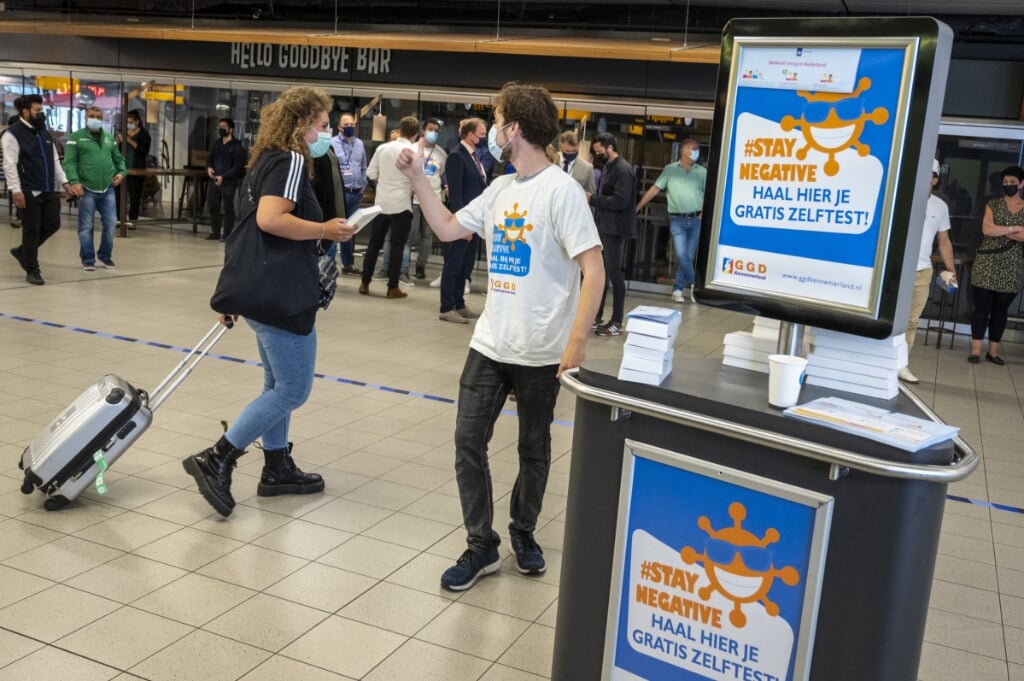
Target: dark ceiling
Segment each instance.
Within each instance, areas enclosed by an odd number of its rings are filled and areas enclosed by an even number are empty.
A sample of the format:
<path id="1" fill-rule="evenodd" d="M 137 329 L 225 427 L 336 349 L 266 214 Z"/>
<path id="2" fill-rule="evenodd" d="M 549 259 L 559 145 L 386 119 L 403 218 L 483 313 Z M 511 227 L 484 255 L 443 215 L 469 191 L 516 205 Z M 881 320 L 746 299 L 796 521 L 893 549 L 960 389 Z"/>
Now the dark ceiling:
<path id="1" fill-rule="evenodd" d="M 104 16 L 113 21 L 137 20 L 144 22 L 155 20 L 170 23 L 194 20 L 198 23 L 249 25 L 273 22 L 299 26 L 322 25 L 333 30 L 336 19 L 340 25 L 402 25 L 411 27 L 469 29 L 494 29 L 499 23 L 504 32 L 518 29 L 585 30 L 609 30 L 659 33 L 719 34 L 730 18 L 744 17 L 932 15 L 946 22 L 955 30 L 957 43 L 980 43 L 1024 46 L 1024 3 L 1020 0 L 905 0 L 896 3 L 873 0 L 600 0 L 596 2 L 489 2 L 444 0 L 276 0 L 267 3 L 250 0 L 11 0 L 0 3 L 6 11 L 0 18 L 53 17 L 53 13 L 93 21 Z"/>

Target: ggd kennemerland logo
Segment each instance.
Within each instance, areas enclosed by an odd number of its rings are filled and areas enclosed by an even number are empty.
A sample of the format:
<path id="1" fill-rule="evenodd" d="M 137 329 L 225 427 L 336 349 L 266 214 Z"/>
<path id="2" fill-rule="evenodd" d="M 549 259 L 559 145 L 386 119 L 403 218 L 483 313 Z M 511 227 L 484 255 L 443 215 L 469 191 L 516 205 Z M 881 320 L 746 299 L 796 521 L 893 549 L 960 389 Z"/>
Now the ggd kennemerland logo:
<path id="1" fill-rule="evenodd" d="M 721 271 L 726 274 L 763 280 L 767 279 L 768 268 L 766 264 L 753 261 L 724 257 L 722 263 Z"/>

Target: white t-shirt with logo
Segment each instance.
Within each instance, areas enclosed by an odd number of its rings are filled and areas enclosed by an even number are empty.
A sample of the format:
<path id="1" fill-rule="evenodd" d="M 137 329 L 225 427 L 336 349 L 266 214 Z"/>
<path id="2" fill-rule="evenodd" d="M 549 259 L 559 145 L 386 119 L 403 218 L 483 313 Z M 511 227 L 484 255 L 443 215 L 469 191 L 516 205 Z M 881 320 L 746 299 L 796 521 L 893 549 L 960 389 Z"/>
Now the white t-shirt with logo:
<path id="1" fill-rule="evenodd" d="M 477 322 L 470 346 L 493 361 L 530 366 L 559 364 L 574 320 L 580 293 L 580 268 L 573 258 L 601 243 L 584 191 L 570 175 L 553 165 L 522 181 L 511 175 L 500 176 L 477 198 L 456 213 L 456 217 L 465 228 L 480 235 L 487 247 L 489 287 L 485 308 Z"/>
<path id="2" fill-rule="evenodd" d="M 937 233 L 950 230 L 950 222 L 948 205 L 941 199 L 934 195 L 930 195 L 926 207 L 926 213 L 917 266 L 918 271 L 932 268 L 931 256 L 933 251 L 933 243 Z"/>

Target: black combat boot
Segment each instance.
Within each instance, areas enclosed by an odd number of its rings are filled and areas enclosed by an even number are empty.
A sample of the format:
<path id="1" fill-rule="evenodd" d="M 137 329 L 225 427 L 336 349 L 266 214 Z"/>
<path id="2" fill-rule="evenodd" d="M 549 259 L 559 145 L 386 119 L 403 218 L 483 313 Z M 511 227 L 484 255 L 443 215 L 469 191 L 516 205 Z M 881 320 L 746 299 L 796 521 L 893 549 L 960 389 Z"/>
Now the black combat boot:
<path id="1" fill-rule="evenodd" d="M 196 480 L 199 490 L 208 503 L 222 516 L 226 517 L 230 515 L 235 505 L 230 489 L 232 472 L 237 463 L 237 459 L 246 452 L 234 447 L 224 436 L 215 445 L 195 455 L 186 458 L 183 462 L 184 469 Z"/>
<path id="2" fill-rule="evenodd" d="M 298 469 L 291 456 L 292 445 L 289 441 L 287 449 L 272 450 L 264 449 L 265 463 L 257 490 L 257 495 L 265 497 L 286 494 L 306 494 L 322 492 L 324 488 L 323 478 L 317 473 L 306 473 Z"/>

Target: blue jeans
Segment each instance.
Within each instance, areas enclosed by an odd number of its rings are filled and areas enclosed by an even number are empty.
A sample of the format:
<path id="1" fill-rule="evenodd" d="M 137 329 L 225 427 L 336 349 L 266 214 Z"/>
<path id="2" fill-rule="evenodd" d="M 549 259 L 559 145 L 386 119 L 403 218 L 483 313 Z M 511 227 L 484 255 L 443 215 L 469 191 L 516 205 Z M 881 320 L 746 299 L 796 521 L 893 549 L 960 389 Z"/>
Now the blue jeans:
<path id="1" fill-rule="evenodd" d="M 345 242 L 334 242 L 328 249 L 326 253 L 333 261 L 336 252 L 340 251 L 340 259 L 343 266 L 352 266 L 354 263 L 354 240 L 350 240 Z M 362 198 L 362 191 L 355 192 L 346 190 L 344 193 L 345 217 L 351 216 L 360 206 Z"/>
<path id="2" fill-rule="evenodd" d="M 493 489 L 488 463 L 488 443 L 510 390 L 515 390 L 517 397 L 519 472 L 511 494 L 509 530 L 511 534 L 532 534 L 535 530 L 547 483 L 551 457 L 550 428 L 559 387 L 556 377 L 557 365 L 535 367 L 496 362 L 471 349 L 461 375 L 455 436 L 455 467 L 468 545 L 474 551 L 485 552 L 499 545 L 500 539 L 493 529 Z"/>
<path id="3" fill-rule="evenodd" d="M 80 260 L 85 265 L 93 265 L 98 257 L 100 261 L 106 262 L 112 260 L 112 254 L 115 228 L 117 220 L 115 197 L 116 188 L 108 187 L 106 191 L 99 193 L 93 192 L 86 189 L 78 204 L 78 232 L 80 243 Z M 94 217 L 98 209 L 101 219 L 101 239 L 98 254 L 95 250 L 94 233 Z"/>
<path id="4" fill-rule="evenodd" d="M 701 221 L 700 217 L 674 217 L 670 215 L 669 225 L 678 265 L 673 284 L 673 290 L 682 290 L 693 284 L 695 280 L 694 259 L 700 233 Z"/>
<path id="5" fill-rule="evenodd" d="M 316 330 L 305 336 L 299 335 L 268 325 L 245 319 L 256 335 L 258 351 L 264 368 L 264 391 L 260 396 L 248 404 L 227 431 L 226 438 L 236 448 L 243 449 L 262 435 L 263 449 L 276 450 L 287 448 L 290 415 L 307 400 L 312 388 L 317 345 Z"/>

